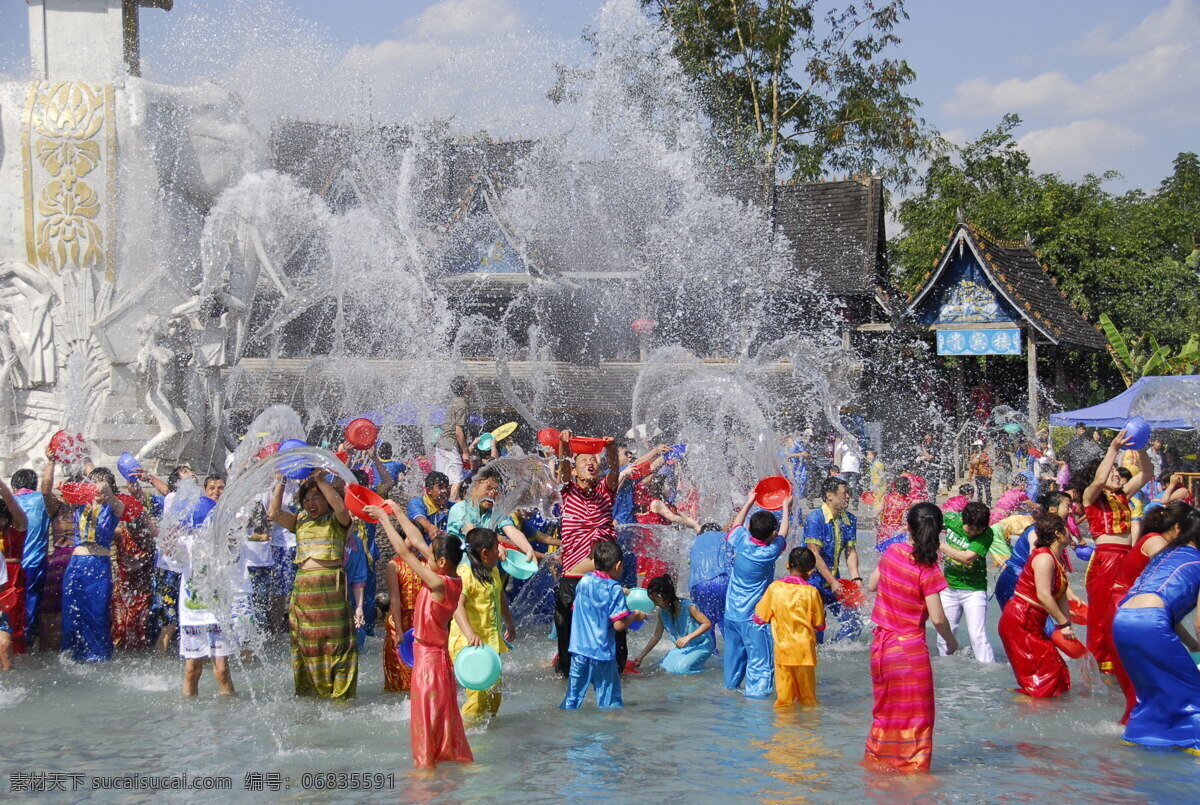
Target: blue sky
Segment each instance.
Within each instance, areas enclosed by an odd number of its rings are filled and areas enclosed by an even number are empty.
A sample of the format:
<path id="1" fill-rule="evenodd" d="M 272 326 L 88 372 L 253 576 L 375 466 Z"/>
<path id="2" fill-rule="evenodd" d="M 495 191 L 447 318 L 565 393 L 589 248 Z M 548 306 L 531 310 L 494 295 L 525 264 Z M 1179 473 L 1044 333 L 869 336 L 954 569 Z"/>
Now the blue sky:
<path id="1" fill-rule="evenodd" d="M 236 87 L 263 113 L 292 110 L 307 116 L 341 117 L 343 109 L 369 109 L 381 116 L 455 115 L 457 125 L 484 127 L 496 135 L 518 136 L 536 130 L 539 100 L 551 78 L 550 64 L 579 56 L 579 31 L 595 22 L 602 0 L 275 0 L 271 19 L 251 19 L 263 8 L 252 0 L 175 0 L 175 11 L 142 11 L 147 78 L 184 84 L 208 76 L 254 74 L 259 81 Z M 1178 151 L 1200 151 L 1200 103 L 1200 0 L 911 0 L 898 51 L 918 72 L 914 94 L 924 102 L 924 116 L 952 140 L 963 142 L 996 123 L 1004 112 L 1018 112 L 1026 121 L 1018 133 L 1038 169 L 1076 178 L 1086 172 L 1116 169 L 1125 176 L 1112 187 L 1156 187 Z M 21 78 L 28 55 L 25 0 L 0 0 L 0 75 Z M 348 64 L 359 77 L 352 83 L 338 77 Z"/>

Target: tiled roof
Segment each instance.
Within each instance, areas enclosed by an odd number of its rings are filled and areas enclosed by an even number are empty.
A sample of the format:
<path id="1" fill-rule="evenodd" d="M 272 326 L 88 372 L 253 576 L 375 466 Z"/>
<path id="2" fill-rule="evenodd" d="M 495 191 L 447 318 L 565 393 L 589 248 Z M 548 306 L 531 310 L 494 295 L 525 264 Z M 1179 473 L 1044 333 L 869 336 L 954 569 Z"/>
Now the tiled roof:
<path id="1" fill-rule="evenodd" d="M 940 268 L 946 265 L 948 253 L 962 234 L 979 256 L 990 279 L 1009 300 L 1022 316 L 1050 342 L 1090 350 L 1104 350 L 1108 344 L 1100 331 L 1086 320 L 1073 305 L 1031 247 L 1027 243 L 997 239 L 968 222 L 958 224 L 951 234 L 946 247 L 937 263 L 939 269 L 926 279 L 925 284 L 914 295 L 909 310 L 914 310 L 920 301 L 941 277 Z"/>
<path id="2" fill-rule="evenodd" d="M 775 188 L 775 209 L 776 231 L 790 241 L 796 270 L 811 277 L 815 289 L 838 295 L 875 296 L 878 290 L 887 286 L 882 182 L 878 177 L 854 177 L 839 181 L 780 185 Z"/>

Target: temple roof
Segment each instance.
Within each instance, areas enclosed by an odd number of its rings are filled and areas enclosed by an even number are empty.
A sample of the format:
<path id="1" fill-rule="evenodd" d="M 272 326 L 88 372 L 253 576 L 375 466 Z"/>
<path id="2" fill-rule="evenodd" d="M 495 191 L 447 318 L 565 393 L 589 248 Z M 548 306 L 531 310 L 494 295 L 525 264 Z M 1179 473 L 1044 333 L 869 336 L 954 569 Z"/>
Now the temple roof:
<path id="1" fill-rule="evenodd" d="M 960 256 L 964 247 L 970 249 L 987 279 L 1003 300 L 1005 309 L 1012 311 L 1030 325 L 1046 342 L 1082 349 L 1103 350 L 1107 343 L 1100 331 L 1087 321 L 1073 305 L 1028 243 L 996 239 L 967 221 L 955 226 L 933 271 L 926 276 L 920 289 L 911 297 L 906 313 L 916 318 L 931 299 L 933 291 L 949 281 L 948 267 L 952 265 L 956 250 Z"/>

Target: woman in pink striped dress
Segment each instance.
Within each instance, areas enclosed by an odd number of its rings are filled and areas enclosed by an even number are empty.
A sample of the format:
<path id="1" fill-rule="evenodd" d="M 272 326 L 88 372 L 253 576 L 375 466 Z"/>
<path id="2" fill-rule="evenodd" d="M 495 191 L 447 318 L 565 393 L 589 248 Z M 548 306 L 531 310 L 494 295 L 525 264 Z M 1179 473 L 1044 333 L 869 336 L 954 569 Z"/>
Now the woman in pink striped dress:
<path id="1" fill-rule="evenodd" d="M 876 625 L 871 646 L 871 672 L 874 694 L 873 723 L 866 743 L 865 762 L 900 771 L 928 771 L 931 762 L 934 719 L 934 692 L 932 672 L 925 635 L 925 623 L 927 616 L 946 643 L 949 654 L 958 648 L 942 608 L 939 592 L 948 586 L 937 563 L 940 532 L 943 528 L 942 513 L 934 504 L 923 502 L 910 507 L 907 517 L 909 541 L 895 543 L 885 550 L 869 580 L 868 589 L 877 593 L 871 619 Z"/>

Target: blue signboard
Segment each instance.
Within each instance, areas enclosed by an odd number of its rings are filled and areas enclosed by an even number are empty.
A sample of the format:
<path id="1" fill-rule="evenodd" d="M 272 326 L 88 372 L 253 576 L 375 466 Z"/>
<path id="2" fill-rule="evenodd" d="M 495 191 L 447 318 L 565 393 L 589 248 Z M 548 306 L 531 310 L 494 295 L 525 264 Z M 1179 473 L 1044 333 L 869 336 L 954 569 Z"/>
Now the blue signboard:
<path id="1" fill-rule="evenodd" d="M 1019 329 L 984 329 L 974 330 L 958 329 L 937 331 L 937 354 L 945 356 L 1018 355 L 1022 354 L 1021 336 Z"/>

